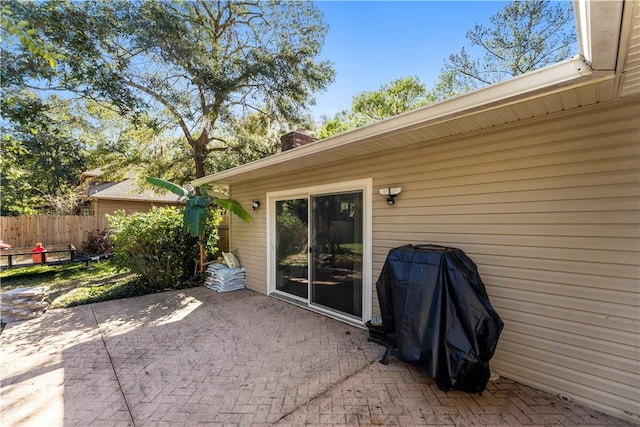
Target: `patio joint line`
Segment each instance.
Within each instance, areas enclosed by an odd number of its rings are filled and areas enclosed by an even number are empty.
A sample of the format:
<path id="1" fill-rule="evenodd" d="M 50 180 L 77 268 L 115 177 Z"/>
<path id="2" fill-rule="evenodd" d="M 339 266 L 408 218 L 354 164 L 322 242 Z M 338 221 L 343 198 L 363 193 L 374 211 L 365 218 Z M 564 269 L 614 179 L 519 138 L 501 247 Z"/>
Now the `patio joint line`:
<path id="1" fill-rule="evenodd" d="M 305 402 L 295 407 L 295 408 L 284 414 L 272 424 L 276 424 L 285 418 L 316 400 L 328 394 L 339 385 L 347 381 L 351 378 L 357 375 L 365 370 L 375 363 L 379 362 L 378 357 L 372 361 L 370 361 L 359 369 L 344 378 L 338 380 L 333 383 L 329 384 L 327 388 L 314 396 Z"/>
<path id="2" fill-rule="evenodd" d="M 92 313 L 100 334 L 100 336 L 111 366 L 120 392 L 123 399 L 131 420 L 132 426 L 135 427 L 135 421 L 128 402 L 123 390 L 118 374 L 116 370 L 110 353 L 106 344 L 105 338 L 102 332 L 101 326 L 97 319 L 94 309 L 94 304 L 89 304 Z"/>

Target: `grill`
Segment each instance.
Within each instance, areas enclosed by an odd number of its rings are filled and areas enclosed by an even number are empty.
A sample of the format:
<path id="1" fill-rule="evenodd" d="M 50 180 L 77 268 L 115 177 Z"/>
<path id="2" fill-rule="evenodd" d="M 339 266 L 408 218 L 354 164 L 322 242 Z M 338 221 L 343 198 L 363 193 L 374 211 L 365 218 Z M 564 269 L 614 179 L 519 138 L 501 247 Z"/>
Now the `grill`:
<path id="1" fill-rule="evenodd" d="M 381 311 L 382 325 L 388 346 L 380 362 L 386 364 L 391 356 L 419 366 L 435 379 L 440 389 L 446 392 L 452 388 L 473 393 L 480 393 L 485 389 L 490 376 L 489 362 L 495 351 L 504 324 L 491 305 L 475 264 L 462 250 L 434 245 L 408 245 L 390 250 L 376 285 Z"/>

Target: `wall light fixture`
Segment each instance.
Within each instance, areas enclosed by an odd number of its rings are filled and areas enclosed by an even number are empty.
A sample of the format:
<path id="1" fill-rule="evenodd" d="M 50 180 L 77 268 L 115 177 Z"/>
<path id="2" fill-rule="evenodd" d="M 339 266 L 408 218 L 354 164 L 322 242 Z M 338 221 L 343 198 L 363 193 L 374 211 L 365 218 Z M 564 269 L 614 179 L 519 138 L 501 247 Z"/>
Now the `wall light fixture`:
<path id="1" fill-rule="evenodd" d="M 402 192 L 402 187 L 398 186 L 395 187 L 385 187 L 379 188 L 379 194 L 385 196 L 387 196 L 387 202 L 390 206 L 395 204 L 395 197 Z"/>

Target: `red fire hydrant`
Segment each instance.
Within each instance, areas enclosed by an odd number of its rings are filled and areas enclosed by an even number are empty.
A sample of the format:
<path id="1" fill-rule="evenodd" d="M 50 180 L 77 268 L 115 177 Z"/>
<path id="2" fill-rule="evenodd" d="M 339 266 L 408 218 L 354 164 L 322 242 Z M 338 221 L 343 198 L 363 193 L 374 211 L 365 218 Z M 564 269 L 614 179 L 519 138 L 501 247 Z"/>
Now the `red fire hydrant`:
<path id="1" fill-rule="evenodd" d="M 42 245 L 41 243 L 36 243 L 36 247 L 32 249 L 32 262 L 35 263 L 43 263 L 43 262 L 45 255 L 42 254 L 42 252 L 46 252 L 46 250 Z"/>

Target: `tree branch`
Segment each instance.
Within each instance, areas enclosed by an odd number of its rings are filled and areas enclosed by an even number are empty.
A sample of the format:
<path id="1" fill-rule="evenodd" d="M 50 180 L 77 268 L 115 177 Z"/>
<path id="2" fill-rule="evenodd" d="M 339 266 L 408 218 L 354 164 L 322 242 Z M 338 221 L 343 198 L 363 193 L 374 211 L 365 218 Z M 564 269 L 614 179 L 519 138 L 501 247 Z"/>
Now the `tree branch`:
<path id="1" fill-rule="evenodd" d="M 171 113 L 177 119 L 178 123 L 182 130 L 190 145 L 194 145 L 194 139 L 182 116 L 178 112 L 176 108 L 167 100 L 163 96 L 158 93 L 147 87 L 130 80 L 123 80 L 124 83 L 145 93 L 153 98 L 167 108 Z"/>

